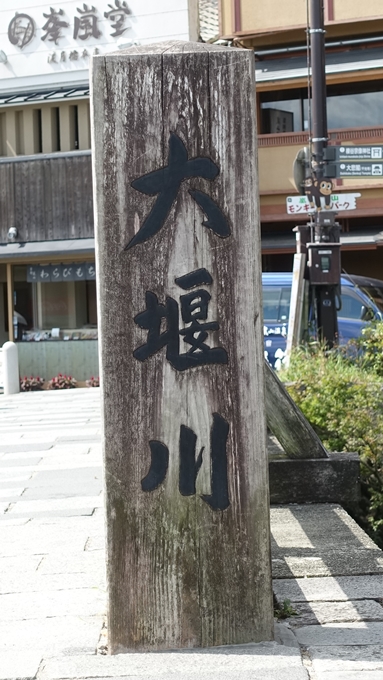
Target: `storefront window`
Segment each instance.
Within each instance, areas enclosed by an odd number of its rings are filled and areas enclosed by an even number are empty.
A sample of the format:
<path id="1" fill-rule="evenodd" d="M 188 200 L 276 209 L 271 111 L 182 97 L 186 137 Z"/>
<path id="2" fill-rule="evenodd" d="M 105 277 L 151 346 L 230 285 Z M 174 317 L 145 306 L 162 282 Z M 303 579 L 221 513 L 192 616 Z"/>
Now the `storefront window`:
<path id="1" fill-rule="evenodd" d="M 383 125 L 383 92 L 378 81 L 372 82 L 332 85 L 327 87 L 327 109 L 328 129 L 367 127 L 379 126 Z M 309 130 L 307 89 L 302 88 L 294 90 L 276 91 L 261 93 L 261 109 L 262 113 L 261 134 L 273 134 L 292 131 L 296 132 Z"/>
<path id="2" fill-rule="evenodd" d="M 17 340 L 32 341 L 61 339 L 62 340 L 87 339 L 97 339 L 96 280 L 46 281 L 28 281 L 28 266 L 14 266 L 14 315 L 17 322 Z M 49 275 L 52 264 L 45 267 Z"/>

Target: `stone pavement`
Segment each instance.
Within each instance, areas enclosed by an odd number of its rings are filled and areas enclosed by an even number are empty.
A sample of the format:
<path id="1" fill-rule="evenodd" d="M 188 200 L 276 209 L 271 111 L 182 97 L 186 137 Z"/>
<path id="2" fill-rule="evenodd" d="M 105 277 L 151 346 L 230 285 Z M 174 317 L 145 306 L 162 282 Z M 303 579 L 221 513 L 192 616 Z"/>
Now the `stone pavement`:
<path id="1" fill-rule="evenodd" d="M 383 554 L 339 506 L 324 505 L 276 507 L 272 509 L 274 591 L 281 606 L 287 598 L 297 614 L 276 625 L 276 641 L 232 647 L 148 654 L 106 655 L 104 554 L 99 402 L 99 389 L 78 389 L 61 392 L 29 393 L 0 398 L 0 680 L 75 680 L 88 678 L 119 680 L 165 680 L 205 678 L 209 680 L 368 680 L 383 680 Z"/>

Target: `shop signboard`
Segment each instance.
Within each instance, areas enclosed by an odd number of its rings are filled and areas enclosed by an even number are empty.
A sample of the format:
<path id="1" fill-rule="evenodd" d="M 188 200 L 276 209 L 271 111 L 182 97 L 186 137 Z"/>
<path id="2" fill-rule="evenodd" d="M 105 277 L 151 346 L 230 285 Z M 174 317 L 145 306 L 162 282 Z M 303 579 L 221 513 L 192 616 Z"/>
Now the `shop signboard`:
<path id="1" fill-rule="evenodd" d="M 359 193 L 340 193 L 338 194 L 331 194 L 331 199 L 326 208 L 328 210 L 333 210 L 337 212 L 355 210 L 357 207 L 356 200 L 362 195 Z M 288 196 L 286 199 L 286 210 L 288 214 L 295 215 L 313 214 L 313 213 L 317 212 L 317 207 L 310 202 L 307 196 L 297 196 Z"/>
<path id="2" fill-rule="evenodd" d="M 69 281 L 88 281 L 95 280 L 96 276 L 94 263 L 73 263 L 69 264 L 41 265 L 31 264 L 27 266 L 27 281 L 30 283 L 41 283 Z"/>
<path id="3" fill-rule="evenodd" d="M 166 5 L 155 0 L 94 0 L 87 2 L 76 0 L 2 0 L 0 10 L 0 42 L 2 53 L 0 61 L 0 88 L 1 92 L 24 91 L 30 89 L 38 90 L 42 86 L 76 86 L 76 83 L 87 84 L 88 72 L 92 54 L 103 54 L 127 46 L 172 38 L 188 39 L 188 0 L 167 0 Z"/>
<path id="4" fill-rule="evenodd" d="M 103 402 L 103 442 L 105 462 L 109 600 L 109 652 L 183 648 L 253 642 L 273 638 L 269 547 L 267 453 L 265 445 L 264 374 L 260 240 L 255 128 L 254 61 L 249 50 L 176 42 L 128 50 L 117 56 L 93 59 L 93 155 L 96 210 L 97 261 Z M 238 122 L 238 100 L 241 104 L 241 126 Z"/>

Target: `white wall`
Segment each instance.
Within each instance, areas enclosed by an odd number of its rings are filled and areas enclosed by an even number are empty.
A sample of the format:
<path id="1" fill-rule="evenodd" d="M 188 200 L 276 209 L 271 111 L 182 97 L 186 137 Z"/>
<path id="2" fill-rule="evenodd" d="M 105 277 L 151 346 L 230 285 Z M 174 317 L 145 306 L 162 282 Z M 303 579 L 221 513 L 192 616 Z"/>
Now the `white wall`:
<path id="1" fill-rule="evenodd" d="M 0 48 L 8 58 L 7 64 L 0 63 L 0 93 L 33 91 L 38 89 L 87 83 L 90 56 L 97 47 L 101 54 L 114 50 L 123 44 L 136 42 L 143 44 L 170 39 L 189 40 L 189 23 L 188 0 L 125 0 L 131 12 L 126 18 L 123 26 L 127 28 L 122 35 L 115 37 L 110 35 L 116 30 L 111 27 L 111 21 L 104 17 L 104 13 L 110 10 L 110 5 L 115 6 L 115 0 L 86 0 L 86 6 L 96 8 L 97 28 L 101 34 L 98 38 L 91 36 L 82 41 L 83 28 L 74 39 L 75 17 L 81 18 L 77 8 L 84 9 L 82 0 L 0 0 Z M 22 47 L 11 43 L 8 34 L 8 28 L 17 13 L 27 15 L 33 19 L 34 29 L 32 39 Z M 63 10 L 63 14 L 57 18 L 70 25 L 61 29 L 57 44 L 47 38 L 42 40 L 46 32 L 42 30 L 47 20 L 43 13 L 50 15 L 50 7 L 57 11 Z M 19 17 L 20 26 L 27 25 L 28 20 Z M 74 59 L 74 52 L 78 53 L 78 58 Z M 21 41 L 22 34 L 17 38 Z"/>

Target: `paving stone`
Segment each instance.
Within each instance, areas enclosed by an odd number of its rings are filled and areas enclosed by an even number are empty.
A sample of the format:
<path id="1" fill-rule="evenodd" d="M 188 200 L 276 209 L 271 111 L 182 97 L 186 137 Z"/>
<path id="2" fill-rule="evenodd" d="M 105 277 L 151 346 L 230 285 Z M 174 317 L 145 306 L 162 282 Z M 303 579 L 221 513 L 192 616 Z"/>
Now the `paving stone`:
<path id="1" fill-rule="evenodd" d="M 0 580 L 0 594 L 9 594 L 38 592 L 43 593 L 55 590 L 70 590 L 96 588 L 103 592 L 106 588 L 105 569 L 101 569 L 80 573 L 75 573 L 45 574 L 40 571 L 29 571 L 25 573 L 10 573 L 2 572 Z"/>
<path id="2" fill-rule="evenodd" d="M 15 469 L 30 466 L 26 469 L 33 471 L 38 464 L 41 460 L 41 457 L 23 458 L 19 458 L 11 460 L 5 460 L 3 456 L 0 460 L 0 468 Z"/>
<path id="3" fill-rule="evenodd" d="M 321 602 L 299 603 L 291 602 L 291 607 L 297 612 L 298 616 L 292 616 L 289 620 L 290 625 L 294 627 L 299 626 L 342 622 L 365 621 L 383 621 L 383 607 L 378 603 L 373 600 L 358 600 L 356 601 L 330 602 Z"/>
<path id="4" fill-rule="evenodd" d="M 0 523 L 1 527 L 10 526 L 20 526 L 24 525 L 30 521 L 30 518 L 27 517 L 23 518 L 17 517 L 19 518 L 13 518 L 9 519 L 8 517 L 9 517 L 7 513 L 3 513 L 5 514 L 0 514 Z"/>
<path id="5" fill-rule="evenodd" d="M 76 442 L 81 441 L 100 442 L 100 436 L 96 429 L 92 428 L 88 435 L 83 432 L 83 428 L 81 432 L 73 432 L 71 435 L 61 436 L 57 438 L 57 442 L 69 442 L 74 441 Z"/>
<path id="6" fill-rule="evenodd" d="M 89 537 L 86 531 L 76 532 L 71 532 L 63 529 L 60 533 L 53 527 L 45 531 L 38 531 L 38 527 L 34 528 L 32 523 L 29 522 L 18 528 L 17 533 L 12 526 L 2 528 L 1 533 L 1 555 L 4 557 L 22 555 L 26 556 L 44 554 L 67 553 L 69 561 L 73 553 L 82 553 Z"/>
<path id="7" fill-rule="evenodd" d="M 20 656 L 20 650 L 24 652 L 34 651 L 45 657 L 67 655 L 94 654 L 99 640 L 104 620 L 102 616 L 66 616 L 46 619 L 0 622 L 0 668 L 3 654 L 5 650 L 9 652 L 17 652 Z"/>
<path id="8" fill-rule="evenodd" d="M 334 647 L 310 647 L 309 652 L 315 673 L 323 673 L 343 671 L 377 671 L 375 670 L 383 671 L 383 645 L 377 645 L 354 646 L 346 645 L 341 645 Z"/>
<path id="9" fill-rule="evenodd" d="M 77 497 L 93 497 L 101 492 L 101 485 L 100 481 L 91 479 L 86 483 L 81 482 L 60 484 L 60 480 L 58 478 L 56 485 L 27 488 L 23 494 L 23 501 L 38 500 L 54 500 Z M 12 500 L 17 500 L 17 497 L 12 497 Z"/>
<path id="10" fill-rule="evenodd" d="M 288 547 L 308 549 L 304 556 L 312 554 L 319 548 L 328 551 L 338 549 L 341 545 L 343 549 L 350 548 L 358 549 L 362 547 L 376 549 L 376 545 L 339 505 L 333 504 L 314 504 L 310 505 L 280 506 L 271 508 L 271 526 L 275 551 L 281 548 L 288 554 Z"/>
<path id="11" fill-rule="evenodd" d="M 327 671 L 323 673 L 321 672 L 317 676 L 316 680 L 383 680 L 383 671 L 351 671 L 334 671 L 336 672 Z"/>
<path id="12" fill-rule="evenodd" d="M 3 468 L 0 472 L 0 488 L 4 488 L 9 485 L 30 480 L 32 474 L 27 471 L 22 474 L 15 474 L 13 469 L 8 470 Z"/>
<path id="13" fill-rule="evenodd" d="M 96 496 L 82 497 L 78 497 L 59 499 L 25 501 L 21 500 L 19 502 L 15 503 L 10 512 L 14 515 L 22 513 L 24 515 L 28 514 L 35 515 L 44 512 L 55 514 L 60 511 L 75 510 L 90 508 L 100 507 L 104 504 L 101 495 Z"/>
<path id="14" fill-rule="evenodd" d="M 262 643 L 258 645 L 247 645 L 235 647 L 223 647 L 206 650 L 186 650 L 182 652 L 170 652 L 151 654 L 120 654 L 113 656 L 98 655 L 89 657 L 82 656 L 48 660 L 40 677 L 51 680 L 91 678 L 119 678 L 123 677 L 136 678 L 162 678 L 197 678 L 235 680 L 280 680 L 288 673 L 289 680 L 308 680 L 307 672 L 302 667 L 299 650 L 281 646 L 275 643 Z"/>
<path id="15" fill-rule="evenodd" d="M 316 549 L 316 555 L 306 556 L 298 548 L 293 555 L 281 556 L 280 549 L 272 560 L 272 573 L 274 579 L 337 576 L 354 576 L 368 574 L 383 574 L 383 555 L 380 549 L 355 549 L 343 548 L 340 543 L 339 549 L 330 551 Z"/>
<path id="16" fill-rule="evenodd" d="M 85 573 L 103 572 L 105 568 L 105 557 L 103 551 L 74 552 L 72 555 L 68 555 L 66 551 L 60 552 L 58 550 L 56 555 L 52 550 L 49 555 L 44 556 L 39 566 L 39 570 L 42 574 Z"/>
<path id="17" fill-rule="evenodd" d="M 363 622 L 352 623 L 316 625 L 307 626 L 294 630 L 300 644 L 309 647 L 351 645 L 383 645 L 383 623 L 369 622 L 364 623 Z"/>
<path id="18" fill-rule="evenodd" d="M 37 442 L 29 443 L 26 441 L 22 443 L 12 444 L 4 443 L 0 440 L 0 451 L 3 453 L 18 453 L 34 451 L 44 451 L 50 449 L 52 445 L 52 441 L 46 442 Z"/>
<path id="19" fill-rule="evenodd" d="M 307 672 L 302 668 L 296 668 L 290 669 L 289 665 L 277 662 L 274 669 L 255 668 L 251 671 L 239 669 L 226 672 L 221 670 L 217 673 L 213 671 L 204 672 L 203 676 L 205 680 L 281 680 L 288 675 L 289 680 L 308 680 Z M 109 675 L 97 676 L 97 680 L 115 680 L 118 676 L 118 680 L 175 680 L 179 678 L 183 680 L 200 680 L 201 676 L 198 671 L 191 674 L 184 670 L 181 676 L 171 672 L 144 672 L 138 675 L 134 674 L 113 676 L 115 675 Z M 52 676 L 49 674 L 51 669 L 49 663 L 47 667 L 39 676 L 39 679 L 51 680 Z M 383 680 L 380 678 L 371 678 L 365 680 Z M 83 678 L 86 676 L 77 676 Z M 57 680 L 55 676 L 54 680 Z"/>
<path id="20" fill-rule="evenodd" d="M 24 487 L 20 487 L 22 488 L 0 488 L 0 498 L 2 502 L 6 500 L 10 501 L 14 499 L 18 499 L 24 491 Z"/>
<path id="21" fill-rule="evenodd" d="M 96 616 L 105 614 L 105 594 L 101 589 L 93 588 L 84 588 L 58 591 L 45 591 L 44 595 L 40 592 L 4 594 L 1 597 L 0 621 L 13 621 L 31 619 L 41 619 L 46 617 L 77 616 Z"/>
<path id="22" fill-rule="evenodd" d="M 88 551 L 105 550 L 105 539 L 103 535 L 100 536 L 93 537 L 89 537 L 85 547 L 85 550 Z"/>
<path id="23" fill-rule="evenodd" d="M 277 598 L 280 603 L 287 599 L 297 602 L 303 601 L 332 601 L 383 598 L 383 575 L 363 575 L 361 576 L 345 576 L 314 578 L 287 579 L 275 580 L 273 583 L 273 589 Z"/>
<path id="24" fill-rule="evenodd" d="M 1 653 L 0 666 L 0 680 L 34 680 L 37 674 L 42 658 L 38 652 L 34 651 L 23 651 L 19 650 L 14 652 L 6 651 Z"/>

